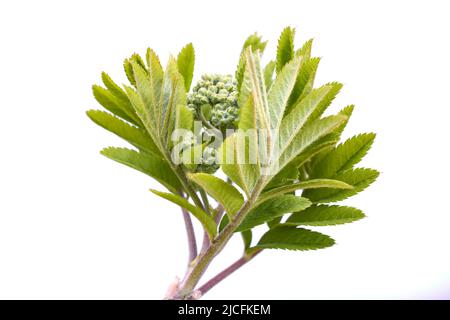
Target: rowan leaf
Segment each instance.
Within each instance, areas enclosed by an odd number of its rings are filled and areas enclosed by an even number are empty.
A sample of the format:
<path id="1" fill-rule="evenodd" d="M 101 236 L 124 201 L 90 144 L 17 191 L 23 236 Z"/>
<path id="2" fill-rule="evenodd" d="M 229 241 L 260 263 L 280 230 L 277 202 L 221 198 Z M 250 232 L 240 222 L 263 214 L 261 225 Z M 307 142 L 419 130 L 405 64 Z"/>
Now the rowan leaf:
<path id="1" fill-rule="evenodd" d="M 139 54 L 135 53 L 130 57 L 131 58 L 125 59 L 123 64 L 124 70 L 128 79 L 133 86 L 136 87 L 136 83 L 132 63 L 133 65 L 133 62 L 137 64 L 148 73 L 148 71 L 143 60 Z"/>
<path id="2" fill-rule="evenodd" d="M 189 43 L 182 49 L 178 55 L 177 59 L 177 63 L 178 69 L 180 73 L 184 79 L 184 83 L 186 91 L 189 91 L 192 81 L 194 69 L 195 59 L 195 52 L 192 43 Z"/>
<path id="3" fill-rule="evenodd" d="M 222 204 L 228 214 L 232 216 L 240 209 L 244 202 L 244 198 L 238 190 L 230 184 L 210 174 L 204 173 L 197 173 L 193 174 L 189 174 L 188 178 L 197 184 L 203 189 L 217 201 Z"/>
<path id="4" fill-rule="evenodd" d="M 249 152 L 249 148 L 254 145 L 245 136 L 241 139 L 238 131 L 224 141 L 218 151 L 219 156 L 221 160 L 221 168 L 224 173 L 245 192 L 247 196 L 249 196 L 260 176 L 260 168 L 257 159 L 251 159 L 250 155 L 254 155 L 258 153 L 255 151 Z"/>
<path id="5" fill-rule="evenodd" d="M 303 58 L 301 65 L 295 84 L 288 102 L 288 105 L 285 112 L 290 112 L 294 104 L 304 98 L 308 94 L 312 91 L 315 77 L 320 60 L 320 58 Z"/>
<path id="6" fill-rule="evenodd" d="M 314 39 L 310 39 L 304 43 L 301 48 L 296 51 L 294 55 L 301 56 L 303 61 L 310 59 L 311 55 L 313 40 Z"/>
<path id="7" fill-rule="evenodd" d="M 327 93 L 320 101 L 309 118 L 309 120 L 307 121 L 312 121 L 321 117 L 322 115 L 330 105 L 340 91 L 343 85 L 340 83 L 336 82 L 332 82 L 325 85 L 323 85 L 330 89 Z"/>
<path id="8" fill-rule="evenodd" d="M 294 86 L 296 80 L 300 65 L 301 59 L 300 57 L 295 57 L 284 65 L 282 69 L 278 74 L 271 87 L 268 93 L 268 100 L 270 124 L 270 128 L 278 132 L 281 123 L 288 99 Z"/>
<path id="9" fill-rule="evenodd" d="M 273 219 L 281 216 L 287 213 L 299 211 L 303 210 L 310 206 L 311 202 L 305 198 L 293 195 L 282 195 L 277 197 L 269 199 L 263 202 L 250 211 L 243 221 L 238 227 L 235 231 L 243 231 L 248 230 L 256 226 L 264 223 Z"/>
<path id="10" fill-rule="evenodd" d="M 125 86 L 125 90 L 130 101 L 137 114 L 144 126 L 144 127 L 158 147 L 159 149 L 159 143 L 160 139 L 159 134 L 156 127 L 156 122 L 152 115 L 147 108 L 145 104 L 136 90 L 129 86 Z"/>
<path id="11" fill-rule="evenodd" d="M 334 240 L 328 236 L 317 232 L 301 228 L 298 228 L 291 226 L 280 225 L 271 229 L 264 234 L 256 246 L 256 248 L 267 249 L 276 249 L 299 250 L 315 250 L 329 247 L 335 244 Z"/>
<path id="12" fill-rule="evenodd" d="M 355 165 L 360 162 L 367 153 L 373 143 L 375 137 L 375 133 L 366 133 L 357 135 L 347 140 L 328 153 L 325 157 L 322 158 L 320 162 L 316 163 L 310 174 L 313 177 L 323 177 L 325 178 L 332 177 L 336 174 L 344 170 L 350 169 Z"/>
<path id="13" fill-rule="evenodd" d="M 161 117 L 159 123 L 160 129 L 159 131 L 163 142 L 167 147 L 170 143 L 171 134 L 175 126 L 175 113 L 178 105 L 186 105 L 186 94 L 183 77 L 181 75 L 178 71 L 176 60 L 172 57 L 170 57 L 164 75 L 164 79 L 162 87 L 161 99 L 159 104 L 161 111 Z"/>
<path id="14" fill-rule="evenodd" d="M 282 122 L 280 133 L 280 156 L 277 163 L 271 164 L 274 166 L 272 172 L 276 173 L 305 150 L 312 145 L 319 139 L 331 132 L 337 127 L 345 121 L 346 117 L 341 115 L 336 115 L 316 120 L 307 125 L 303 128 L 302 123 L 305 119 L 300 116 L 297 123 L 292 124 L 292 120 L 283 124 L 286 118 Z"/>
<path id="15" fill-rule="evenodd" d="M 186 105 L 180 104 L 176 107 L 176 120 L 175 128 L 178 129 L 183 129 L 191 131 L 193 128 L 194 114 Z"/>
<path id="16" fill-rule="evenodd" d="M 104 108 L 120 118 L 129 122 L 135 125 L 140 125 L 133 118 L 129 116 L 125 110 L 124 110 L 122 102 L 116 97 L 108 90 L 102 87 L 97 85 L 93 85 L 92 88 L 93 94 L 98 103 L 104 107 Z"/>
<path id="17" fill-rule="evenodd" d="M 261 37 L 254 33 L 248 37 L 245 41 L 241 51 L 238 65 L 235 74 L 235 79 L 236 77 L 238 91 L 240 91 L 242 82 L 243 81 L 246 64 L 245 52 L 247 48 L 250 48 L 253 53 L 257 52 L 261 54 L 263 53 L 267 44 L 267 41 L 263 42 Z"/>
<path id="18" fill-rule="evenodd" d="M 111 114 L 103 111 L 97 110 L 88 110 L 87 113 L 88 117 L 96 124 L 113 133 L 127 141 L 134 146 L 139 149 L 157 154 L 159 154 L 159 150 L 155 144 L 150 136 L 144 130 L 127 123 L 118 118 Z"/>
<path id="19" fill-rule="evenodd" d="M 165 186 L 169 190 L 176 193 L 181 187 L 180 182 L 171 169 L 168 163 L 158 156 L 151 153 L 141 153 L 131 149 L 123 148 L 109 147 L 102 150 L 101 154 L 115 161 L 137 170 L 150 176 Z"/>
<path id="20" fill-rule="evenodd" d="M 263 74 L 264 72 L 264 79 L 265 85 L 267 90 L 269 90 L 273 82 L 273 76 L 276 66 L 276 62 L 274 61 L 270 61 L 266 66 L 264 69 Z"/>
<path id="21" fill-rule="evenodd" d="M 348 169 L 337 174 L 332 178 L 341 181 L 353 186 L 353 189 L 330 189 L 326 188 L 305 190 L 303 195 L 315 203 L 323 203 L 340 201 L 352 196 L 362 191 L 375 181 L 379 174 L 379 172 L 373 169 L 361 168 L 354 169 Z"/>
<path id="22" fill-rule="evenodd" d="M 154 83 L 152 83 L 151 78 L 139 64 L 132 62 L 134 78 L 135 77 L 137 92 L 140 98 L 141 103 L 136 103 L 136 101 L 130 94 L 132 89 L 128 90 L 126 89 L 128 96 L 139 117 L 146 127 L 157 136 L 158 128 L 158 120 L 157 116 L 159 113 L 159 106 L 158 104 L 160 92 L 161 79 L 159 78 L 158 87 L 154 89 Z"/>
<path id="23" fill-rule="evenodd" d="M 281 71 L 286 64 L 294 58 L 294 43 L 295 29 L 290 27 L 286 27 L 282 32 L 280 36 L 278 41 L 276 61 L 276 67 L 277 73 Z"/>
<path id="24" fill-rule="evenodd" d="M 331 206 L 323 205 L 315 205 L 301 211 L 293 213 L 286 221 L 285 224 L 295 226 L 303 225 L 310 226 L 325 226 L 342 224 L 349 223 L 359 220 L 365 217 L 362 211 L 356 208 L 345 206 L 339 206 L 335 205 Z"/>
<path id="25" fill-rule="evenodd" d="M 345 189 L 352 189 L 352 186 L 344 182 L 336 180 L 330 179 L 313 179 L 311 180 L 305 181 L 286 185 L 272 189 L 261 194 L 258 200 L 259 202 L 268 200 L 269 199 L 288 193 L 298 190 L 313 189 L 322 188 Z"/>

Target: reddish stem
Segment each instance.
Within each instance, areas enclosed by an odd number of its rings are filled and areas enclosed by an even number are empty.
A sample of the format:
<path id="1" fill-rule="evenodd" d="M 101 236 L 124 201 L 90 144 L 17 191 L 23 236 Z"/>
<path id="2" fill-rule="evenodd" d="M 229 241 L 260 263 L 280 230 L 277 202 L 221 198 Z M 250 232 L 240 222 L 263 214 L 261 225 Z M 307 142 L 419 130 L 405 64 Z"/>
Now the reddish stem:
<path id="1" fill-rule="evenodd" d="M 200 287 L 199 289 L 195 290 L 195 292 L 197 292 L 202 296 L 219 283 L 230 275 L 235 271 L 244 265 L 252 259 L 263 250 L 259 250 L 254 252 L 250 255 L 245 255 L 243 256 L 225 269 L 212 278 Z"/>

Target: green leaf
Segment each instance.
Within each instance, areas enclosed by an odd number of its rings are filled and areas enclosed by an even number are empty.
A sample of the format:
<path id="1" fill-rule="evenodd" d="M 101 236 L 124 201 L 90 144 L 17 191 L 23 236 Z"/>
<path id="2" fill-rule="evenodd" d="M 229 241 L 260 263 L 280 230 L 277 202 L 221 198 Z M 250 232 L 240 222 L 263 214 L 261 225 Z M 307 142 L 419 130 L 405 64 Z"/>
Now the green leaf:
<path id="1" fill-rule="evenodd" d="M 194 69 L 195 59 L 195 54 L 194 49 L 192 43 L 189 43 L 181 50 L 177 58 L 177 63 L 178 69 L 180 73 L 184 79 L 184 83 L 186 91 L 189 91 L 192 81 Z"/>
<path id="2" fill-rule="evenodd" d="M 164 75 L 164 79 L 161 99 L 160 104 L 161 108 L 160 129 L 160 134 L 166 146 L 170 145 L 170 140 L 171 134 L 175 126 L 175 112 L 178 105 L 186 105 L 186 94 L 183 78 L 178 71 L 176 60 L 172 57 L 170 57 Z"/>
<path id="3" fill-rule="evenodd" d="M 158 147 L 159 149 L 159 140 L 160 140 L 157 128 L 154 128 L 155 122 L 147 108 L 145 104 L 138 93 L 131 87 L 125 86 L 126 93 L 132 105 L 141 121 L 144 125 L 144 127 Z M 160 149 L 160 152 L 164 151 Z"/>
<path id="4" fill-rule="evenodd" d="M 280 133 L 280 156 L 278 162 L 272 165 L 279 166 L 276 168 L 272 167 L 272 172 L 276 173 L 306 149 L 315 143 L 319 139 L 331 132 L 337 127 L 345 121 L 346 117 L 341 115 L 331 116 L 321 119 L 316 120 L 307 125 L 303 129 L 303 121 L 305 121 L 305 115 L 298 113 L 300 115 L 296 122 L 292 119 L 289 116 L 297 113 L 291 112 L 282 122 Z"/>
<path id="5" fill-rule="evenodd" d="M 296 80 L 300 65 L 301 59 L 300 57 L 296 57 L 292 59 L 292 60 L 285 64 L 281 71 L 279 72 L 268 93 L 269 116 L 270 118 L 270 128 L 278 132 L 281 123 L 288 99 L 294 86 Z"/>
<path id="6" fill-rule="evenodd" d="M 264 69 L 263 74 L 264 72 L 264 80 L 267 91 L 271 87 L 273 80 L 273 76 L 276 66 L 276 65 L 275 61 L 270 61 L 266 66 Z"/>
<path id="7" fill-rule="evenodd" d="M 332 206 L 320 205 L 318 206 L 312 206 L 302 211 L 296 212 L 289 217 L 285 223 L 287 225 L 300 226 L 298 225 L 317 226 L 325 226 L 343 224 L 353 222 L 361 219 L 365 217 L 362 211 L 356 208 L 344 206 L 338 206 L 334 205 Z"/>
<path id="8" fill-rule="evenodd" d="M 290 226 L 281 225 L 269 230 L 269 231 L 264 234 L 256 246 L 256 248 L 267 249 L 277 249 L 300 250 L 312 250 L 326 248 L 335 244 L 334 240 L 328 236 L 317 232 L 301 228 L 297 228 Z"/>
<path id="9" fill-rule="evenodd" d="M 166 162 L 158 156 L 151 153 L 142 153 L 132 150 L 124 148 L 109 147 L 102 150 L 101 154 L 113 160 L 137 170 L 150 176 L 162 184 L 169 190 L 176 193 L 181 187 L 180 182 Z"/>
<path id="10" fill-rule="evenodd" d="M 330 152 L 315 165 L 311 173 L 311 177 L 326 177 L 324 178 L 332 177 L 336 174 L 344 170 L 350 169 L 355 165 L 361 161 L 361 160 L 367 153 L 373 143 L 375 137 L 375 133 L 366 133 L 357 135 L 347 140 L 343 143 L 339 145 L 333 150 Z"/>
<path id="11" fill-rule="evenodd" d="M 176 129 L 183 129 L 191 131 L 193 129 L 193 125 L 194 117 L 193 112 L 185 105 L 181 104 L 177 106 L 176 111 L 176 126 L 175 124 Z"/>
<path id="12" fill-rule="evenodd" d="M 121 87 L 116 84 L 110 77 L 107 73 L 103 72 L 102 73 L 102 79 L 103 83 L 106 87 L 116 98 L 120 100 L 124 103 L 128 105 L 129 111 L 133 113 L 134 112 L 126 94 Z"/>
<path id="13" fill-rule="evenodd" d="M 320 105 L 326 98 L 329 93 L 332 89 L 332 87 L 328 85 L 321 86 L 322 87 L 315 89 L 304 99 L 295 104 L 290 113 L 285 116 L 282 121 L 282 127 L 280 133 L 280 144 L 283 146 L 285 142 L 291 139 L 297 135 L 310 120 L 312 116 Z"/>
<path id="14" fill-rule="evenodd" d="M 240 209 L 244 202 L 244 198 L 238 190 L 230 184 L 212 175 L 204 173 L 197 173 L 193 174 L 188 174 L 188 178 L 196 183 L 223 206 L 228 214 L 232 216 Z"/>
<path id="15" fill-rule="evenodd" d="M 321 203 L 341 201 L 362 191 L 372 183 L 374 182 L 379 175 L 379 172 L 373 169 L 361 168 L 356 168 L 343 171 L 332 177 L 337 180 L 342 181 L 353 186 L 353 189 L 345 190 L 347 189 L 327 189 L 329 188 L 305 190 L 303 195 L 315 203 Z"/>
<path id="16" fill-rule="evenodd" d="M 86 112 L 90 119 L 98 125 L 122 138 L 137 148 L 142 150 L 159 154 L 159 151 L 157 147 L 154 143 L 151 137 L 143 130 L 139 128 L 133 126 L 106 112 L 98 110 L 90 110 Z"/>
<path id="17" fill-rule="evenodd" d="M 93 85 L 92 88 L 94 97 L 98 102 L 101 105 L 107 110 L 119 117 L 135 125 L 138 125 L 138 123 L 124 111 L 121 102 L 108 90 L 102 87 L 97 85 Z"/>
<path id="18" fill-rule="evenodd" d="M 257 117 L 255 107 L 253 100 L 254 99 L 250 96 L 243 105 L 240 106 L 239 110 L 240 110 L 238 127 L 242 130 L 255 129 L 257 128 Z"/>
<path id="19" fill-rule="evenodd" d="M 256 114 L 257 114 L 257 129 L 266 129 L 270 128 L 269 109 L 267 98 L 267 94 L 264 81 L 264 77 L 261 69 L 259 55 L 254 53 L 248 48 L 245 53 L 246 65 L 242 84 L 239 95 L 238 103 L 242 106 L 246 104 L 248 99 L 252 97 Z"/>
<path id="20" fill-rule="evenodd" d="M 293 160 L 288 164 L 298 169 L 303 165 L 312 159 L 317 155 L 325 152 L 332 149 L 337 144 L 338 140 L 332 134 L 328 134 L 318 140 L 309 147 Z"/>
<path id="21" fill-rule="evenodd" d="M 344 182 L 336 180 L 330 179 L 315 179 L 291 184 L 275 188 L 263 193 L 258 200 L 259 202 L 263 201 L 291 192 L 301 189 L 303 190 L 308 189 L 324 188 L 343 189 L 352 189 L 352 186 Z"/>
<path id="22" fill-rule="evenodd" d="M 128 80 L 129 80 L 130 84 L 134 86 L 135 88 L 136 84 L 134 77 L 132 64 L 130 59 L 125 59 L 123 63 L 123 67 Z"/>
<path id="23" fill-rule="evenodd" d="M 347 106 L 341 110 L 340 110 L 338 114 L 345 115 L 347 118 L 347 120 L 340 126 L 334 131 L 340 140 L 340 137 L 348 122 L 352 114 L 354 109 L 354 105 L 349 105 Z"/>
<path id="24" fill-rule="evenodd" d="M 142 103 L 136 103 L 136 101 L 130 94 L 130 90 L 126 90 L 129 98 L 139 117 L 153 137 L 158 137 L 158 119 L 157 115 L 159 114 L 159 100 L 161 84 L 161 77 L 159 80 L 157 88 L 153 87 L 154 83 L 152 82 L 150 77 L 140 65 L 134 62 L 132 63 L 134 76 L 136 81 L 137 92 Z"/>
<path id="25" fill-rule="evenodd" d="M 136 83 L 132 64 L 133 62 L 136 63 L 143 69 L 148 73 L 148 70 L 147 70 L 144 62 L 140 56 L 139 54 L 135 53 L 129 58 L 124 60 L 123 67 L 124 65 L 124 70 L 128 79 L 132 85 L 136 87 Z"/>
<path id="26" fill-rule="evenodd" d="M 347 118 L 342 124 L 335 129 L 329 134 L 320 139 L 317 143 L 318 148 L 320 144 L 324 146 L 323 150 L 318 150 L 307 160 L 311 160 L 311 167 L 314 167 L 317 162 L 318 162 L 327 154 L 334 148 L 339 141 L 342 133 L 348 123 L 349 119 L 351 116 L 354 109 L 354 105 L 349 105 L 341 110 L 338 114 L 346 116 Z M 325 146 L 328 145 L 328 147 Z"/>
<path id="27" fill-rule="evenodd" d="M 305 42 L 301 48 L 297 50 L 295 54 L 302 57 L 303 61 L 310 59 L 311 55 L 313 40 L 314 39 L 309 39 L 309 40 Z"/>
<path id="28" fill-rule="evenodd" d="M 273 189 L 273 188 L 281 186 L 285 184 L 290 184 L 298 180 L 299 174 L 298 169 L 299 168 L 291 163 L 289 163 L 275 175 L 272 177 L 265 187 L 266 190 Z"/>
<path id="29" fill-rule="evenodd" d="M 198 219 L 204 228 L 207 232 L 211 240 L 216 236 L 217 232 L 217 228 L 215 223 L 213 219 L 204 211 L 201 208 L 197 207 L 190 203 L 184 198 L 175 194 L 168 193 L 162 192 L 156 190 L 150 189 L 151 192 L 157 195 L 178 205 L 192 213 L 194 217 Z"/>
<path id="30" fill-rule="evenodd" d="M 282 217 L 282 216 L 278 217 L 277 217 L 271 220 L 267 221 L 267 226 L 271 229 L 277 226 L 281 223 Z"/>
<path id="31" fill-rule="evenodd" d="M 303 210 L 310 206 L 311 202 L 307 198 L 300 197 L 293 195 L 282 195 L 275 198 L 272 198 L 258 205 L 253 209 L 249 212 L 243 221 L 235 231 L 241 231 L 248 230 L 258 225 L 262 224 L 275 218 L 283 215 L 287 213 L 299 211 Z"/>
<path id="32" fill-rule="evenodd" d="M 288 27 L 286 27 L 282 32 L 279 38 L 278 43 L 277 49 L 276 66 L 277 73 L 281 71 L 285 64 L 292 60 L 294 56 L 294 41 L 295 29 Z"/>
<path id="33" fill-rule="evenodd" d="M 252 240 L 252 232 L 251 230 L 247 230 L 242 232 L 241 231 L 241 235 L 244 243 L 244 250 L 248 250 L 246 249 L 250 248 Z"/>
<path id="34" fill-rule="evenodd" d="M 260 36 L 255 32 L 255 33 L 249 36 L 245 41 L 241 52 L 243 52 L 249 47 L 251 47 L 252 51 L 255 52 L 258 50 L 261 53 L 263 53 L 267 44 L 267 41 L 262 41 L 262 37 Z"/>
<path id="35" fill-rule="evenodd" d="M 343 85 L 341 83 L 335 82 L 330 82 L 332 83 L 327 83 L 325 86 L 329 88 L 329 90 L 327 94 L 322 98 L 317 106 L 314 110 L 313 114 L 310 117 L 309 121 L 312 121 L 321 117 L 322 115 L 331 104 L 332 102 L 340 91 Z"/>
<path id="36" fill-rule="evenodd" d="M 221 164 L 222 171 L 249 196 L 253 189 L 260 175 L 260 170 L 259 165 L 251 162 L 249 156 L 250 143 L 246 137 L 242 138 L 242 139 L 238 137 L 238 131 L 224 141 L 218 151 L 219 157 Z M 242 152 L 245 154 L 238 153 L 238 151 Z"/>
<path id="37" fill-rule="evenodd" d="M 144 70 L 148 73 L 148 71 L 144 62 L 144 61 L 140 55 L 136 53 L 135 53 L 131 56 L 130 60 L 136 63 Z"/>
<path id="38" fill-rule="evenodd" d="M 317 57 L 315 57 L 308 59 L 305 63 L 305 67 L 304 72 L 300 72 L 299 74 L 301 74 L 303 80 L 301 83 L 301 94 L 298 99 L 303 99 L 306 95 L 310 93 L 313 88 L 316 74 L 321 59 Z"/>
<path id="39" fill-rule="evenodd" d="M 236 77 L 238 91 L 240 91 L 242 82 L 243 80 L 246 63 L 245 52 L 247 48 L 250 48 L 252 52 L 257 53 L 255 52 L 263 53 L 268 41 L 263 42 L 261 37 L 254 33 L 248 37 L 244 43 L 240 56 L 239 62 L 235 74 L 235 79 Z"/>
<path id="40" fill-rule="evenodd" d="M 317 71 L 318 65 L 320 61 L 320 58 L 310 58 L 302 60 L 300 69 L 295 84 L 288 102 L 288 107 L 286 108 L 286 112 L 290 111 L 295 103 L 299 101 L 312 91 L 314 83 L 315 75 Z"/>

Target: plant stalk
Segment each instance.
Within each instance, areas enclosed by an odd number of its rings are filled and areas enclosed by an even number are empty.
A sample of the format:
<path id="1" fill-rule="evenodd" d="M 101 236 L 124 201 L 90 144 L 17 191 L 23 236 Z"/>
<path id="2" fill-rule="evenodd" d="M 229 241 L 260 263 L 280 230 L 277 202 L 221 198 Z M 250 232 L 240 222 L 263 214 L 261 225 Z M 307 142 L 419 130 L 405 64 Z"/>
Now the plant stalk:
<path id="1" fill-rule="evenodd" d="M 185 224 L 188 243 L 189 255 L 188 261 L 188 265 L 190 265 L 193 260 L 197 257 L 197 247 L 194 229 L 190 215 L 185 208 L 181 208 Z"/>
<path id="2" fill-rule="evenodd" d="M 211 242 L 211 241 L 207 232 L 205 230 L 203 237 L 202 246 L 200 250 L 200 252 L 204 252 L 209 246 Z M 200 188 L 200 192 L 201 198 L 205 206 L 205 211 L 209 214 L 211 215 L 211 213 L 209 209 L 209 202 L 206 194 L 204 190 Z"/>
<path id="3" fill-rule="evenodd" d="M 248 255 L 244 255 L 232 264 L 212 278 L 195 291 L 201 296 L 202 296 L 219 283 L 251 260 L 258 254 L 263 250 L 259 249 Z"/>

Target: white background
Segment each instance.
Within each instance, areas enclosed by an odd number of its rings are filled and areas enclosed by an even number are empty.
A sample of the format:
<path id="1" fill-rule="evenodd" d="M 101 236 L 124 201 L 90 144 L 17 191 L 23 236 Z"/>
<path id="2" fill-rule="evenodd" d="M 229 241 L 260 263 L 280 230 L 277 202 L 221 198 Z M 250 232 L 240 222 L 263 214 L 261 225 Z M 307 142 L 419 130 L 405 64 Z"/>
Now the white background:
<path id="1" fill-rule="evenodd" d="M 207 297 L 212 299 L 225 298 L 309 299 L 322 298 L 391 299 L 450 298 L 450 271 L 449 146 L 450 8 L 447 1 L 119 1 L 104 1 L 2 1 L 0 5 L 0 140 L 0 298 L 160 299 L 175 276 L 183 274 L 187 257 L 184 229 L 178 208 L 150 194 L 148 188 L 162 188 L 144 175 L 102 157 L 98 152 L 104 146 L 125 146 L 122 141 L 90 122 L 84 111 L 99 107 L 91 95 L 91 84 L 100 82 L 100 71 L 106 71 L 119 83 L 125 82 L 121 61 L 135 51 L 143 53 L 149 45 L 158 52 L 164 61 L 188 42 L 193 41 L 197 56 L 195 77 L 207 72 L 233 73 L 243 39 L 256 30 L 270 41 L 264 60 L 274 57 L 276 40 L 283 27 L 290 25 L 297 28 L 297 45 L 314 36 L 313 54 L 322 58 L 316 85 L 337 79 L 346 85 L 330 112 L 354 102 L 357 106 L 345 136 L 368 131 L 378 132 L 376 143 L 362 165 L 379 169 L 382 173 L 378 181 L 365 192 L 346 202 L 361 208 L 370 217 L 358 223 L 321 229 L 336 239 L 338 244 L 330 249 L 312 252 L 267 251 L 212 290 Z M 239 256 L 242 242 L 237 236 L 208 272 L 207 278 Z"/>

